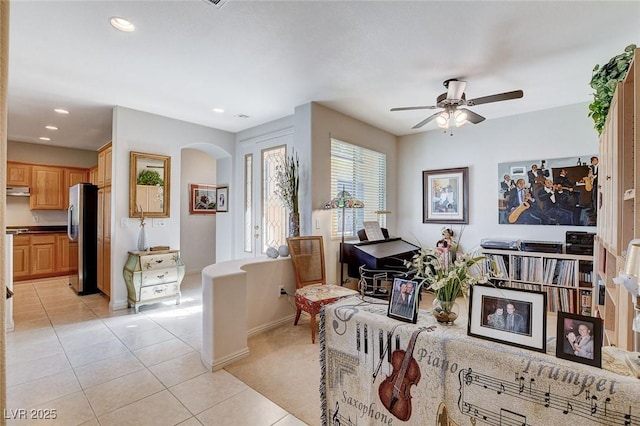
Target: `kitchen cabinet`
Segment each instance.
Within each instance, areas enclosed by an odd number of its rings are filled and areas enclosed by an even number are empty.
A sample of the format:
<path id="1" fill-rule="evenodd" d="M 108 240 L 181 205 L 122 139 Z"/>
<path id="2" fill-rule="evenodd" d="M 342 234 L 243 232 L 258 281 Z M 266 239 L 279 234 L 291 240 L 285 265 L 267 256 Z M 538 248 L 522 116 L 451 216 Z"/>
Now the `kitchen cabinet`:
<path id="1" fill-rule="evenodd" d="M 97 186 L 101 187 L 107 185 L 111 185 L 112 154 L 112 146 L 111 141 L 99 149 L 98 154 Z"/>
<path id="2" fill-rule="evenodd" d="M 56 273 L 56 234 L 45 234 L 43 235 L 31 235 L 30 256 L 31 264 L 30 275 L 34 276 L 43 275 L 52 275 Z"/>
<path id="3" fill-rule="evenodd" d="M 98 246 L 97 275 L 97 286 L 100 291 L 110 297 L 110 292 L 111 272 L 110 268 L 111 264 L 111 214 L 111 186 L 98 189 L 98 235 L 97 242 Z"/>
<path id="4" fill-rule="evenodd" d="M 67 273 L 71 271 L 70 259 L 78 259 L 78 245 L 77 241 L 70 241 L 66 234 L 55 234 L 56 240 L 56 272 L 63 273 Z"/>
<path id="5" fill-rule="evenodd" d="M 97 185 L 98 183 L 98 167 L 96 166 L 94 167 L 89 169 L 89 182 L 94 185 Z"/>
<path id="6" fill-rule="evenodd" d="M 32 189 L 30 199 L 30 210 L 62 210 L 66 209 L 64 202 L 65 198 L 63 194 L 62 188 L 64 188 L 65 176 L 65 172 L 64 168 L 52 166 L 32 165 Z"/>
<path id="7" fill-rule="evenodd" d="M 69 241 L 66 233 L 58 232 L 50 233 L 27 233 L 14 235 L 13 253 L 14 281 L 51 277 L 55 276 L 66 275 L 71 271 L 70 258 L 78 258 L 78 243 Z"/>
<path id="8" fill-rule="evenodd" d="M 7 186 L 22 186 L 31 187 L 31 165 L 23 163 L 7 162 Z"/>
<path id="9" fill-rule="evenodd" d="M 85 168 L 79 168 L 56 166 L 49 166 L 34 164 L 28 166 L 31 168 L 31 187 L 30 210 L 66 210 L 68 203 L 68 188 L 80 182 L 87 182 L 89 179 L 89 170 Z"/>
<path id="10" fill-rule="evenodd" d="M 79 183 L 89 182 L 89 170 L 85 169 L 73 168 L 64 168 L 65 182 L 63 190 L 62 188 L 63 194 L 64 204 L 65 210 L 68 206 L 69 202 L 69 187 L 70 187 Z"/>
<path id="11" fill-rule="evenodd" d="M 112 157 L 112 143 L 110 141 L 98 150 L 97 181 L 98 189 L 98 237 L 97 242 L 98 246 L 97 279 L 97 286 L 100 291 L 107 296 L 110 296 L 111 280 L 111 179 Z"/>
<path id="12" fill-rule="evenodd" d="M 30 274 L 30 239 L 29 235 L 14 235 L 13 242 L 13 268 L 14 280 L 19 279 L 26 279 Z"/>
<path id="13" fill-rule="evenodd" d="M 166 250 L 153 252 L 129 252 L 127 261 L 123 270 L 123 274 L 127 287 L 129 307 L 134 307 L 136 314 L 141 305 L 157 303 L 164 300 L 176 299 L 176 304 L 179 304 L 181 295 L 180 286 L 185 273 L 185 267 L 178 250 Z"/>

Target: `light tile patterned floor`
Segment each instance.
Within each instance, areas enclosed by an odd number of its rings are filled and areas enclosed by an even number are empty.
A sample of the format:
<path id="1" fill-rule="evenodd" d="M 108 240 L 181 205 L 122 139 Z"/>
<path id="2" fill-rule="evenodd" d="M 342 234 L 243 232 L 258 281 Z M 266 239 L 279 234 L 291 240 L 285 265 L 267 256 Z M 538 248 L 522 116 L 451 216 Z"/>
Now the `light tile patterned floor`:
<path id="1" fill-rule="evenodd" d="M 56 410 L 56 419 L 48 422 L 67 426 L 76 425 L 261 425 L 300 426 L 302 422 L 225 371 L 208 372 L 199 359 L 202 328 L 200 274 L 186 276 L 182 286 L 182 304 L 159 304 L 141 307 L 139 315 L 132 310 L 109 311 L 107 299 L 99 294 L 78 297 L 69 287 L 67 278 L 59 278 L 16 283 L 14 301 L 15 331 L 7 334 L 7 417 L 25 415 L 27 419 L 7 419 L 8 424 L 46 424 L 42 419 L 29 419 L 31 409 Z"/>

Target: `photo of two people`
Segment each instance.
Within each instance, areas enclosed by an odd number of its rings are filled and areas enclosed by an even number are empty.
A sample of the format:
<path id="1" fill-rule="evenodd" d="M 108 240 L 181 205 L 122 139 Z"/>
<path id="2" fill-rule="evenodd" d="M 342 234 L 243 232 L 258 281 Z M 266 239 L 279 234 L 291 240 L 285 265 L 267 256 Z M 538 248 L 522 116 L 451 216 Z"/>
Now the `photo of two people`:
<path id="1" fill-rule="evenodd" d="M 419 292 L 419 287 L 417 282 L 415 281 L 396 278 L 393 283 L 391 295 L 389 302 L 388 314 L 390 317 L 404 321 L 416 323 L 417 318 L 417 303 Z"/>

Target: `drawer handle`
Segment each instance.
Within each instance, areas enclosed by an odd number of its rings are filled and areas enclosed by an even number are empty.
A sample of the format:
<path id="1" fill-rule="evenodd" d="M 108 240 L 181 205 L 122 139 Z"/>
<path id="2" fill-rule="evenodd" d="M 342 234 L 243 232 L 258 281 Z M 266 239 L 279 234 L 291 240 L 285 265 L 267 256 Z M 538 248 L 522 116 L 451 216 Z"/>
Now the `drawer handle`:
<path id="1" fill-rule="evenodd" d="M 157 293 L 162 293 L 166 290 L 160 288 L 156 288 L 155 290 L 154 288 L 154 293 L 159 294 Z"/>
<path id="2" fill-rule="evenodd" d="M 163 275 L 157 275 L 158 280 L 159 279 L 163 279 L 164 278 L 166 274 L 161 274 Z"/>
<path id="3" fill-rule="evenodd" d="M 163 259 L 159 259 L 155 260 L 156 263 L 159 264 L 163 262 Z"/>

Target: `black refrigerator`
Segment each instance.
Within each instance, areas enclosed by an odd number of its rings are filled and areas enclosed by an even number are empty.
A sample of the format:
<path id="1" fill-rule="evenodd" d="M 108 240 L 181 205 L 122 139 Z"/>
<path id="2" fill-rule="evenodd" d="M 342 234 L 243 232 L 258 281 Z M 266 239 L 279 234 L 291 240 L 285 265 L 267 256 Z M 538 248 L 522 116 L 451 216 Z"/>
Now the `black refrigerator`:
<path id="1" fill-rule="evenodd" d="M 68 252 L 70 269 L 69 276 L 71 288 L 79 295 L 97 293 L 97 258 L 98 190 L 97 186 L 87 183 L 79 183 L 69 188 L 68 227 L 67 231 L 70 244 Z"/>

